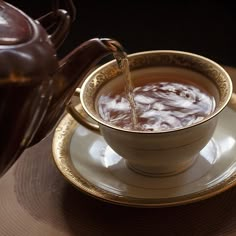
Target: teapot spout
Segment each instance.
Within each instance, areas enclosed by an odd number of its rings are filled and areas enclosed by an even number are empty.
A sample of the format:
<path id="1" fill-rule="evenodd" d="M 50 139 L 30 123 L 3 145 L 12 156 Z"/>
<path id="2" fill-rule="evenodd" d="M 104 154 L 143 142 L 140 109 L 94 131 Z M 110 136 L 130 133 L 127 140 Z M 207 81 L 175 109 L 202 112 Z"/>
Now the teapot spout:
<path id="1" fill-rule="evenodd" d="M 73 88 L 71 88 L 72 85 L 69 86 L 73 91 L 80 81 L 91 69 L 95 65 L 104 57 L 112 53 L 115 53 L 121 46 L 117 41 L 110 39 L 103 38 L 101 39 L 96 38 L 87 41 L 75 49 L 64 58 L 60 62 L 58 73 L 64 76 L 67 83 L 75 83 Z M 58 95 L 61 95 L 60 91 Z"/>
<path id="2" fill-rule="evenodd" d="M 68 103 L 73 95 L 75 90 L 79 85 L 82 80 L 86 75 L 102 58 L 106 56 L 122 49 L 121 45 L 117 41 L 110 39 L 104 38 L 100 39 L 96 38 L 87 41 L 75 49 L 59 62 L 59 66 L 56 72 L 53 76 L 53 85 L 52 98 L 49 106 L 45 116 L 30 145 L 31 146 L 43 139 L 53 128 L 65 110 L 65 107 Z"/>

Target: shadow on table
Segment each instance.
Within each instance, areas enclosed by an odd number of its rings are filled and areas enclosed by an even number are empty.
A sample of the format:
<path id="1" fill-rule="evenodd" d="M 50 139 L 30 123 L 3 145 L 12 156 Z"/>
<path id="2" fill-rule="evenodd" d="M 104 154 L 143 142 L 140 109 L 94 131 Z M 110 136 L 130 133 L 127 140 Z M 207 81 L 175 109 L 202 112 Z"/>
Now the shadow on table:
<path id="1" fill-rule="evenodd" d="M 200 202 L 183 206 L 163 208 L 134 208 L 115 205 L 97 200 L 80 192 L 72 186 L 69 185 L 65 187 L 63 194 L 63 208 L 66 221 L 72 234 L 77 236 L 79 231 L 83 235 L 156 235 L 209 235 L 222 235 L 227 232 L 236 232 L 233 228 L 236 226 L 233 221 L 236 216 L 236 204 L 234 200 L 236 197 L 236 189 L 229 190 L 222 194 Z"/>

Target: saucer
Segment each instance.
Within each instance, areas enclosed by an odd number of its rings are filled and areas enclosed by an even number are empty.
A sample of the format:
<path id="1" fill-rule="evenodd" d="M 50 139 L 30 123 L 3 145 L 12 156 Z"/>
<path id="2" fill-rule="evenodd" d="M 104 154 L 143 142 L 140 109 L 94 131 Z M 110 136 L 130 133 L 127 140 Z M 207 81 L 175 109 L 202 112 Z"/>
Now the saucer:
<path id="1" fill-rule="evenodd" d="M 234 124 L 236 119 L 236 113 L 227 106 L 220 115 L 217 127 L 212 138 L 205 148 L 201 151 L 197 160 L 191 167 L 182 173 L 166 177 L 152 177 L 144 176 L 133 171 L 128 168 L 123 158 L 114 152 L 107 144 L 102 136 L 91 131 L 80 125 L 68 114 L 64 116 L 55 131 L 52 145 L 55 164 L 64 177 L 71 183 L 84 192 L 94 197 L 111 203 L 137 207 L 161 207 L 181 205 L 206 199 L 224 191 L 236 184 L 236 128 Z"/>

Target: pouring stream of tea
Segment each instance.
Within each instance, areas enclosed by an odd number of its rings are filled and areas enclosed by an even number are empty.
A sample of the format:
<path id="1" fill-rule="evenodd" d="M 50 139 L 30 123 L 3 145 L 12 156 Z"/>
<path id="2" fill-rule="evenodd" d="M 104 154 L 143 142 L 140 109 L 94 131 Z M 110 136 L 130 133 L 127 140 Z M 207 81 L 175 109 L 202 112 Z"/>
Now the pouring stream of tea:
<path id="1" fill-rule="evenodd" d="M 123 49 L 117 45 L 116 46 L 117 51 L 113 53 L 115 59 L 116 59 L 119 69 L 121 69 L 122 72 L 124 76 L 125 88 L 125 93 L 131 109 L 131 118 L 133 129 L 136 130 L 138 129 L 138 120 L 137 116 L 135 103 L 134 98 L 134 92 L 133 94 L 134 88 L 130 72 L 129 61 L 127 55 Z"/>

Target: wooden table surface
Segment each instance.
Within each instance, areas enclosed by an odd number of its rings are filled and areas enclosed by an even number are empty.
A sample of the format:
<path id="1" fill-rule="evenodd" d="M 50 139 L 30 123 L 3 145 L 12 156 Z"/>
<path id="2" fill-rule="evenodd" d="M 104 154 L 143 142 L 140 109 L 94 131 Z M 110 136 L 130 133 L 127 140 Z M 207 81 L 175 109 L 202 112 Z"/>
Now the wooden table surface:
<path id="1" fill-rule="evenodd" d="M 173 207 L 152 209 L 136 208 L 115 205 L 103 202 L 81 192 L 66 181 L 56 168 L 52 158 L 51 145 L 53 133 L 50 136 L 32 148 L 26 150 L 16 163 L 0 181 L 0 235 L 3 236 L 68 236 L 90 236 L 151 235 L 165 236 L 200 235 L 206 235 L 229 236 L 236 235 L 236 186 L 218 195 L 206 200 L 186 205 Z M 231 76 L 236 85 L 236 69 L 232 68 L 226 67 Z"/>

